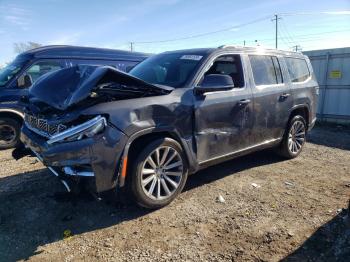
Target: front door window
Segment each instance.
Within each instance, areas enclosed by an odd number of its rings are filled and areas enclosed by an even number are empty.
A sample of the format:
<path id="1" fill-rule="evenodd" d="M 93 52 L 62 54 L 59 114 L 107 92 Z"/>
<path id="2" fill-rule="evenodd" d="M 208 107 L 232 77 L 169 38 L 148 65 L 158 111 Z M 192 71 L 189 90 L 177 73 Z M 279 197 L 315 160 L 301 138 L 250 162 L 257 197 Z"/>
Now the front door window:
<path id="1" fill-rule="evenodd" d="M 47 73 L 55 71 L 63 68 L 63 67 L 60 61 L 56 60 L 52 60 L 48 61 L 40 61 L 36 63 L 29 67 L 29 68 L 26 72 L 31 78 L 33 84 L 39 77 L 40 77 Z"/>

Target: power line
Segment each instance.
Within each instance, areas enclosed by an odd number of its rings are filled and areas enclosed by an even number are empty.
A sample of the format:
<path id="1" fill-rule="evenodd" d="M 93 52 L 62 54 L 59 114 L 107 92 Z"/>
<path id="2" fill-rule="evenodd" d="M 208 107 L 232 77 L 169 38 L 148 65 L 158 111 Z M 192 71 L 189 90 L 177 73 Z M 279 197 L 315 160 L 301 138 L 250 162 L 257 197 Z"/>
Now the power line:
<path id="1" fill-rule="evenodd" d="M 145 41 L 135 42 L 129 42 L 130 46 L 130 50 L 133 51 L 135 44 L 142 44 L 163 43 L 172 42 L 191 39 L 224 32 L 231 31 L 234 29 L 240 28 L 246 26 L 270 19 L 271 15 L 263 17 L 251 21 L 234 26 L 232 26 L 213 31 L 206 32 L 198 34 L 191 35 L 183 37 L 167 39 L 163 40 Z M 275 47 L 278 48 L 278 33 L 282 34 L 278 27 L 279 26 L 278 22 L 281 18 L 281 16 L 307 15 L 317 15 L 321 14 L 332 15 L 350 15 L 350 11 L 346 10 L 341 11 L 336 11 L 314 12 L 305 12 L 285 13 L 275 14 L 273 20 L 271 21 L 275 21 Z M 287 41 L 293 44 L 298 45 L 294 39 L 299 36 L 292 37 L 283 21 L 282 26 L 286 33 L 286 37 L 280 37 L 280 39 L 286 43 Z M 338 30 L 340 31 L 324 32 L 319 34 L 322 34 L 339 32 L 350 31 L 348 30 Z M 318 34 L 309 34 L 305 36 L 318 35 Z M 260 42 L 264 40 L 259 39 Z"/>
<path id="2" fill-rule="evenodd" d="M 296 45 L 291 48 L 293 48 L 295 52 L 302 51 L 302 49 L 300 45 Z"/>
<path id="3" fill-rule="evenodd" d="M 282 26 L 282 27 L 286 33 L 287 37 L 291 40 L 290 41 L 296 45 L 298 45 L 294 39 L 294 37 L 292 37 L 292 35 L 287 28 L 286 23 L 285 25 L 283 18 L 281 22 Z"/>
<path id="4" fill-rule="evenodd" d="M 278 15 L 285 16 L 290 16 L 307 15 L 350 15 L 350 10 L 342 10 L 338 11 L 329 11 L 311 12 L 295 12 L 285 13 L 281 13 Z"/>
<path id="5" fill-rule="evenodd" d="M 287 37 L 283 37 L 283 35 L 280 29 L 277 31 L 279 31 L 280 37 L 279 39 L 283 41 L 282 42 L 287 46 L 290 46 L 292 44 Z"/>
<path id="6" fill-rule="evenodd" d="M 132 42 L 135 44 L 144 44 L 157 43 L 172 42 L 177 41 L 190 39 L 219 33 L 224 32 L 230 31 L 233 29 L 241 28 L 242 27 L 256 23 L 266 20 L 267 20 L 271 17 L 270 16 L 266 16 L 258 19 L 253 20 L 249 22 L 244 23 L 234 26 L 229 27 L 214 31 L 207 32 L 205 33 L 197 34 L 189 36 L 177 38 L 168 39 L 164 40 L 144 41 L 136 42 Z"/>
<path id="7" fill-rule="evenodd" d="M 322 35 L 335 33 L 342 32 L 346 32 L 350 31 L 350 29 L 346 29 L 344 30 L 329 31 L 323 32 L 318 33 L 310 34 L 294 35 L 295 38 L 300 38 L 304 39 L 313 38 L 308 36 L 311 36 Z M 261 41 L 275 40 L 275 38 L 267 38 L 265 39 L 258 39 Z"/>

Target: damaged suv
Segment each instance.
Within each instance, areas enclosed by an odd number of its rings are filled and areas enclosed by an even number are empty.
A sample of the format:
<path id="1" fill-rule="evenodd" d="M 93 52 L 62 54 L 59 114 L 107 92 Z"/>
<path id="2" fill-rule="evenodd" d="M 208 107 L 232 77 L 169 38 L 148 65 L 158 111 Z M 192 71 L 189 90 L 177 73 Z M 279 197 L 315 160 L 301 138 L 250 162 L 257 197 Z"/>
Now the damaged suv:
<path id="1" fill-rule="evenodd" d="M 237 47 L 223 46 L 218 48 L 185 50 L 168 52 L 153 56 L 138 65 L 127 74 L 110 67 L 77 66 L 50 73 L 39 79 L 31 88 L 25 116 L 25 124 L 22 129 L 21 139 L 51 171 L 61 179 L 69 190 L 72 181 L 88 179 L 98 194 L 118 190 L 127 185 L 137 203 L 147 208 L 158 208 L 169 204 L 183 189 L 188 175 L 208 166 L 254 151 L 272 147 L 286 158 L 293 158 L 299 155 L 305 143 L 306 134 L 314 125 L 316 118 L 316 104 L 319 90 L 308 58 L 300 53 Z"/>

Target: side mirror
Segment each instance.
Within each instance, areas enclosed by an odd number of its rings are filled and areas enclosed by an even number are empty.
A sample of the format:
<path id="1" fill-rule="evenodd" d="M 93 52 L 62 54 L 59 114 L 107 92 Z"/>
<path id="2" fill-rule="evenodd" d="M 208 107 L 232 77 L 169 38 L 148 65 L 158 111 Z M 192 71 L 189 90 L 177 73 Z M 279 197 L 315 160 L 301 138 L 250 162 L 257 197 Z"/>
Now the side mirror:
<path id="1" fill-rule="evenodd" d="M 195 93 L 198 94 L 203 94 L 207 92 L 223 91 L 230 90 L 234 88 L 234 83 L 232 79 L 229 75 L 215 74 L 210 74 L 205 76 L 200 86 L 195 87 Z"/>
<path id="2" fill-rule="evenodd" d="M 17 84 L 18 88 L 26 88 L 30 87 L 33 83 L 31 76 L 25 73 L 26 74 L 21 75 L 17 80 Z"/>

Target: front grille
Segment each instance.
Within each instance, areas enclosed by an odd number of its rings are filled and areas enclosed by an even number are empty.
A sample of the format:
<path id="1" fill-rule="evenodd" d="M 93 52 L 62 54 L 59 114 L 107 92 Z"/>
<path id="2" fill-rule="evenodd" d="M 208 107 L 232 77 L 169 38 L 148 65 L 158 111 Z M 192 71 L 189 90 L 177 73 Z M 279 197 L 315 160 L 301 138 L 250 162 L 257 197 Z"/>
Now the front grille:
<path id="1" fill-rule="evenodd" d="M 60 124 L 50 125 L 46 119 L 42 119 L 34 116 L 33 115 L 25 114 L 25 123 L 28 128 L 34 132 L 42 136 L 49 138 L 66 130 L 67 130 L 67 126 Z"/>

